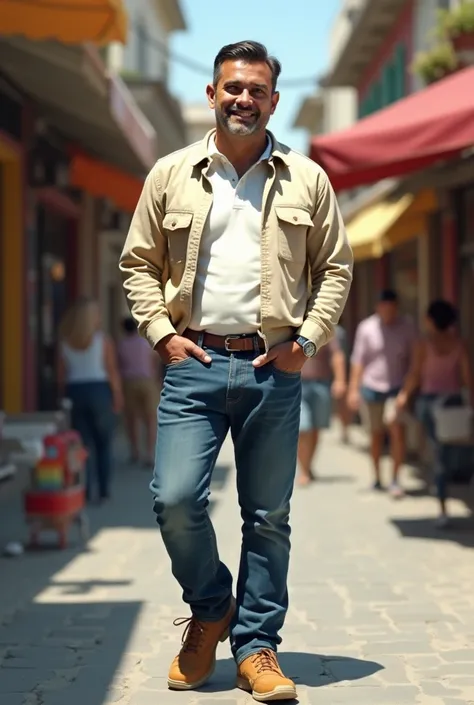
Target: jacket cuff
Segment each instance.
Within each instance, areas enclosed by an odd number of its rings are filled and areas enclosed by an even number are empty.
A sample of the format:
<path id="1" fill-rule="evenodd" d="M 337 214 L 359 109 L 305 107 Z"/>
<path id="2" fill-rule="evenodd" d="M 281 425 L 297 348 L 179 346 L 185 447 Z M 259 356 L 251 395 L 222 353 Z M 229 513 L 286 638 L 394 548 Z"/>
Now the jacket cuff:
<path id="1" fill-rule="evenodd" d="M 155 320 L 150 323 L 146 330 L 145 335 L 146 338 L 152 347 L 154 349 L 161 339 L 169 335 L 178 333 L 177 332 L 168 317 L 163 317 Z"/>
<path id="2" fill-rule="evenodd" d="M 318 350 L 322 347 L 328 342 L 328 338 L 327 334 L 323 328 L 309 319 L 306 319 L 303 323 L 297 330 L 297 334 L 302 336 L 314 342 Z"/>

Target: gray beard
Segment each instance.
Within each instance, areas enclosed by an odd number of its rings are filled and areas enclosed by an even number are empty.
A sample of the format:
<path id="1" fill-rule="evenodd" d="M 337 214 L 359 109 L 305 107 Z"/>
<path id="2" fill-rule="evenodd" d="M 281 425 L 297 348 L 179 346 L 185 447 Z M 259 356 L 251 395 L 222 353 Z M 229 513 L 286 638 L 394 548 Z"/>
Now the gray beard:
<path id="1" fill-rule="evenodd" d="M 260 125 L 260 118 L 258 118 L 251 124 L 240 123 L 232 120 L 232 116 L 220 111 L 216 111 L 216 121 L 231 134 L 245 136 L 254 134 L 258 129 Z"/>

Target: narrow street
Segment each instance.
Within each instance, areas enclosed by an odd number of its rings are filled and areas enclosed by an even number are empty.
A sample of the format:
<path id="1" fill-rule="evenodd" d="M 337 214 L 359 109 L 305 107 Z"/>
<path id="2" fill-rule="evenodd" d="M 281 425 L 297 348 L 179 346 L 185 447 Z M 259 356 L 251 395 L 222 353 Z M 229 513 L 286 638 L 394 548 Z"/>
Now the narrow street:
<path id="1" fill-rule="evenodd" d="M 454 528 L 444 535 L 431 527 L 436 505 L 413 476 L 408 479 L 409 497 L 398 503 L 368 491 L 367 458 L 361 450 L 338 446 L 335 435 L 327 435 L 317 464 L 321 480 L 308 489 L 295 491 L 293 506 L 293 548 L 290 587 L 291 602 L 280 657 L 283 670 L 298 683 L 299 702 L 305 705 L 465 705 L 474 703 L 474 525 L 464 502 L 453 500 Z M 199 692 L 176 693 L 166 690 L 167 668 L 179 645 L 181 630 L 172 626 L 173 619 L 186 615 L 152 516 L 146 472 L 122 467 L 117 470 L 115 497 L 109 507 L 91 509 L 92 537 L 87 550 L 45 551 L 15 559 L 0 559 L 0 662 L 0 701 L 2 705 L 169 705 L 242 705 L 252 702 L 250 696 L 234 688 L 234 668 L 227 643 L 219 647 L 217 669 L 211 682 Z M 222 453 L 214 478 L 211 511 L 220 539 L 222 558 L 234 568 L 238 561 L 240 522 L 236 502 L 230 443 Z M 1 540 L 12 538 L 15 525 L 20 529 L 19 499 L 10 498 L 4 507 Z"/>

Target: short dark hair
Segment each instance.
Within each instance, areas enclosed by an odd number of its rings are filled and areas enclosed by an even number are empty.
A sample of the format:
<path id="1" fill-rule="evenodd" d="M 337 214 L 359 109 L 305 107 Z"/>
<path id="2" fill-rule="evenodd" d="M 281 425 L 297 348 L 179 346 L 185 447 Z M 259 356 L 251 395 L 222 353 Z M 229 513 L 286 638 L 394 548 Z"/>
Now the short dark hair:
<path id="1" fill-rule="evenodd" d="M 385 289 L 380 292 L 379 297 L 379 302 L 386 302 L 397 303 L 398 301 L 398 297 L 397 292 L 391 289 Z"/>
<path id="2" fill-rule="evenodd" d="M 130 334 L 137 331 L 137 327 L 135 322 L 133 318 L 131 317 L 126 317 L 122 322 L 122 326 L 125 332 Z"/>
<path id="3" fill-rule="evenodd" d="M 278 78 L 281 72 L 281 64 L 277 58 L 268 54 L 267 48 L 263 44 L 253 41 L 248 40 L 226 45 L 222 47 L 215 59 L 214 63 L 213 82 L 215 87 L 220 79 L 221 67 L 225 61 L 230 61 L 242 60 L 249 63 L 264 62 L 269 66 L 272 76 L 272 86 L 273 92 L 275 92 Z"/>
<path id="4" fill-rule="evenodd" d="M 427 310 L 427 316 L 433 323 L 436 329 L 442 332 L 445 331 L 454 325 L 458 319 L 457 309 L 449 302 L 445 300 L 439 299 L 431 302 Z"/>

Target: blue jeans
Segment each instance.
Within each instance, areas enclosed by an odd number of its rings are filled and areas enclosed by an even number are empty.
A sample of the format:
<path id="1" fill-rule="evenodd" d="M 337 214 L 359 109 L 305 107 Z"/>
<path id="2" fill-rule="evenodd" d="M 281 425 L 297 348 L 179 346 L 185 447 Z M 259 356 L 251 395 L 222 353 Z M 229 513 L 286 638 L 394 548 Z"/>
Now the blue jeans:
<path id="1" fill-rule="evenodd" d="M 212 474 L 219 451 L 229 429 L 234 443 L 238 494 L 242 520 L 242 548 L 236 595 L 237 609 L 231 632 L 232 651 L 239 664 L 250 654 L 265 648 L 276 650 L 288 606 L 287 579 L 290 548 L 289 510 L 295 475 L 301 396 L 300 374 L 279 372 L 270 363 L 258 370 L 251 365 L 256 353 L 234 353 L 206 348 L 213 361 L 207 365 L 192 358 L 165 368 L 158 418 L 158 436 L 154 476 L 151 486 L 155 501 L 154 507 L 163 540 L 171 560 L 172 571 L 183 591 L 183 600 L 190 605 L 193 615 L 201 621 L 219 621 L 228 610 L 232 593 L 232 577 L 227 567 L 220 561 L 214 530 L 207 511 Z"/>
<path id="2" fill-rule="evenodd" d="M 112 437 L 115 425 L 115 416 L 113 412 L 111 388 L 107 382 L 88 382 L 69 384 L 66 390 L 66 395 L 72 402 L 71 426 L 78 431 L 89 454 L 86 467 L 86 491 L 88 500 L 92 499 L 94 484 L 97 484 L 98 494 L 101 499 L 107 498 L 110 494 L 111 452 Z"/>

